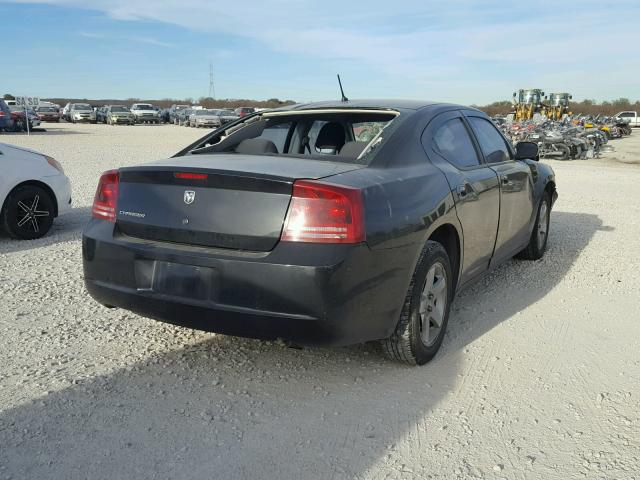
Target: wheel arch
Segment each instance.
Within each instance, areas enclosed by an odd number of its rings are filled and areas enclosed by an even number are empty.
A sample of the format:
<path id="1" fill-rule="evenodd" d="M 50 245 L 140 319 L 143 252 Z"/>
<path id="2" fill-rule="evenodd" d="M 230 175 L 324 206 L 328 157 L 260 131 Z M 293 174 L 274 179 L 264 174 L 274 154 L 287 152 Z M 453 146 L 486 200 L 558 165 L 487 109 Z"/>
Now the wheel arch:
<path id="1" fill-rule="evenodd" d="M 454 274 L 453 284 L 454 290 L 454 294 L 457 287 L 460 274 L 461 256 L 461 247 L 460 236 L 455 226 L 449 223 L 445 223 L 436 228 L 430 235 L 428 240 L 435 241 L 441 244 L 446 250 L 451 262 L 451 267 Z"/>
<path id="2" fill-rule="evenodd" d="M 556 184 L 554 180 L 549 180 L 551 181 L 548 181 L 544 188 L 544 190 L 551 198 L 551 202 L 553 206 L 553 204 L 557 195 L 556 190 Z"/>
<path id="3" fill-rule="evenodd" d="M 50 186 L 43 182 L 38 180 L 27 180 L 17 184 L 10 189 L 5 197 L 4 202 L 3 200 L 2 210 L 4 209 L 7 197 L 15 190 L 20 187 L 27 186 L 36 186 L 42 188 L 50 194 L 52 198 L 54 207 L 54 217 L 58 217 L 58 201 L 56 196 L 53 190 Z"/>

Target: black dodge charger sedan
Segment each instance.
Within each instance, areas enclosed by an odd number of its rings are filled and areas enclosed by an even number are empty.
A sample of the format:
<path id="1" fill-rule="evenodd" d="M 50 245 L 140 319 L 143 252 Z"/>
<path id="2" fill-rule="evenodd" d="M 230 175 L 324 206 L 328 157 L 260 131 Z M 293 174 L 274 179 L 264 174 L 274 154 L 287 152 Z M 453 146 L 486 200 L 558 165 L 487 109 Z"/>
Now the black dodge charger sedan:
<path id="1" fill-rule="evenodd" d="M 422 364 L 434 357 L 443 340 L 452 300 L 458 290 L 513 256 L 534 260 L 543 256 L 547 243 L 551 208 L 557 196 L 553 169 L 537 161 L 537 145 L 523 142 L 513 148 L 483 112 L 459 105 L 403 101 L 346 101 L 304 104 L 251 114 L 217 129 L 167 160 L 105 172 L 100 179 L 92 210 L 92 219 L 83 232 L 84 275 L 88 292 L 103 305 L 127 309 L 158 320 L 214 332 L 258 338 L 283 338 L 299 344 L 343 345 L 379 339 L 389 357 L 412 364 Z"/>

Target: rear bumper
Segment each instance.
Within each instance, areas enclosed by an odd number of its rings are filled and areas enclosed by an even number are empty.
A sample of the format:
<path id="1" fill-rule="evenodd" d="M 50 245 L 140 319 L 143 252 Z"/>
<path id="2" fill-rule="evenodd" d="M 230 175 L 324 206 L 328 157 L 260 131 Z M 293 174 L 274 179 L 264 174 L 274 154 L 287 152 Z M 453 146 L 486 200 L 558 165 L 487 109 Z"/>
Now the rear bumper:
<path id="1" fill-rule="evenodd" d="M 271 252 L 251 253 L 139 240 L 117 233 L 117 227 L 107 222 L 92 220 L 83 233 L 83 260 L 85 284 L 90 295 L 104 305 L 123 308 L 154 319 L 197 329 L 239 336 L 267 339 L 281 338 L 308 345 L 345 345 L 388 337 L 395 328 L 407 283 L 407 273 L 397 268 L 392 255 L 376 253 L 364 245 L 312 245 L 280 242 Z M 153 285 L 170 283 L 164 278 L 149 279 L 155 275 L 165 275 L 163 265 L 167 264 L 196 266 L 213 273 L 207 277 L 206 294 L 197 298 L 158 292 Z"/>

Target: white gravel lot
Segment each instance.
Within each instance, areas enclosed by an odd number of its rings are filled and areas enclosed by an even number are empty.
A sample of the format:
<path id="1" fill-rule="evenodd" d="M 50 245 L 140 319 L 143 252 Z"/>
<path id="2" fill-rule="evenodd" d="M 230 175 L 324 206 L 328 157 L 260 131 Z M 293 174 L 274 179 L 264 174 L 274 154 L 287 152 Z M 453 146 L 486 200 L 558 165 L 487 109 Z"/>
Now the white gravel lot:
<path id="1" fill-rule="evenodd" d="M 98 175 L 105 170 L 168 156 L 205 132 L 176 126 L 119 127 L 59 124 L 33 136 L 2 134 L 0 141 L 34 148 L 60 159 L 73 184 L 75 210 L 57 220 L 50 235 L 37 241 L 19 242 L 0 237 L 0 478 L 35 479 L 215 478 L 220 479 L 471 479 L 640 479 L 640 168 L 640 139 L 638 130 L 629 138 L 611 143 L 618 149 L 606 159 L 552 163 L 556 171 L 560 196 L 553 213 L 549 251 L 541 262 L 512 261 L 456 298 L 442 351 L 431 364 L 415 369 L 387 362 L 374 344 L 336 349 L 291 349 L 276 343 L 233 338 L 168 326 L 124 311 L 103 309 L 86 294 L 82 280 L 80 231 L 88 218 Z"/>

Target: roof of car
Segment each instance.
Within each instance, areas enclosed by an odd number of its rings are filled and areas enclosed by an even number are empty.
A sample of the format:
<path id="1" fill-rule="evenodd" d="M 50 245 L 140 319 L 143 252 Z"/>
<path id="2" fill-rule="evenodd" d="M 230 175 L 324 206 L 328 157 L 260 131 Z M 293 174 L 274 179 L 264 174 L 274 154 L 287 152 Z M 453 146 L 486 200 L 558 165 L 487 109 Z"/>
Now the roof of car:
<path id="1" fill-rule="evenodd" d="M 281 107 L 275 110 L 300 110 L 313 109 L 336 108 L 350 108 L 373 109 L 397 109 L 416 110 L 433 105 L 441 104 L 441 102 L 411 100 L 389 99 L 359 99 L 355 100 L 342 101 L 338 100 L 298 104 Z"/>

